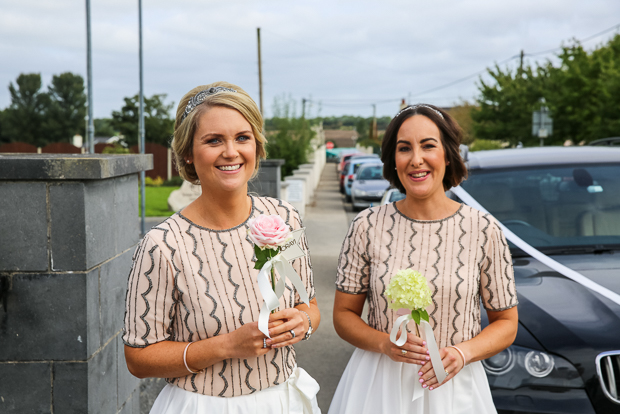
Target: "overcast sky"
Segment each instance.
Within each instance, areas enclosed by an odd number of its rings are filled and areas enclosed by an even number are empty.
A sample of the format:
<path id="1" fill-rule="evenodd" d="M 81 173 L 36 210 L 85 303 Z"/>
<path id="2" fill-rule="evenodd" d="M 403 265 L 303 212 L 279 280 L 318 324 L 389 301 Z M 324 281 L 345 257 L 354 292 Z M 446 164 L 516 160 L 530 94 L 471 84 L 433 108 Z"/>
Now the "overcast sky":
<path id="1" fill-rule="evenodd" d="M 219 0 L 143 0 L 144 95 L 168 94 L 167 102 L 178 103 L 180 97 L 192 87 L 223 79 L 241 86 L 258 102 L 257 27 L 261 27 L 264 104 L 267 118 L 272 115 L 274 97 L 289 96 L 297 102 L 299 113 L 302 97 L 312 101 L 310 115 L 372 115 L 372 103 L 376 103 L 377 115 L 395 115 L 400 99 L 450 106 L 462 99 L 471 100 L 476 96 L 477 76 L 451 86 L 425 93 L 483 70 L 493 64 L 506 61 L 523 50 L 526 55 L 556 48 L 572 39 L 586 39 L 620 23 L 620 0 L 508 0 L 430 1 L 400 0 L 365 1 Z M 41 73 L 46 88 L 53 75 L 68 71 L 86 76 L 86 16 L 84 0 L 1 0 L 0 5 L 0 109 L 10 105 L 8 86 L 21 73 Z M 93 105 L 95 117 L 108 117 L 122 106 L 124 97 L 139 93 L 138 32 L 138 2 L 125 0 L 91 0 L 93 71 Z M 585 41 L 584 46 L 591 49 L 617 34 L 617 29 Z M 553 58 L 553 53 L 525 58 L 530 62 Z M 518 65 L 518 58 L 501 65 Z"/>

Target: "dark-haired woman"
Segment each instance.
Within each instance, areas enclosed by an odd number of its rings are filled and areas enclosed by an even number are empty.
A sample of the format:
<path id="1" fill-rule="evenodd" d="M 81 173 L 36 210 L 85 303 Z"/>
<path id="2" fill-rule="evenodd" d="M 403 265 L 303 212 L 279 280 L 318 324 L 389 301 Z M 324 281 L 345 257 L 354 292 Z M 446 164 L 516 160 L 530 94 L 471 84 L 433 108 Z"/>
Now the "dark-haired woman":
<path id="1" fill-rule="evenodd" d="M 357 347 L 341 379 L 330 408 L 330 413 L 436 413 L 495 413 L 486 376 L 480 361 L 505 349 L 514 341 L 517 329 L 517 299 L 509 249 L 497 222 L 490 216 L 447 198 L 445 191 L 461 182 L 466 177 L 466 168 L 459 154 L 461 129 L 448 113 L 432 105 L 421 104 L 407 107 L 397 114 L 388 127 L 382 145 L 385 178 L 407 196 L 404 200 L 362 211 L 354 220 L 343 244 L 339 261 L 333 319 L 336 330 L 343 339 Z M 427 308 L 443 366 L 432 366 L 425 341 L 420 337 L 414 323 L 409 324 L 407 342 L 401 347 L 390 342 L 390 333 L 398 314 L 389 308 L 384 289 L 398 269 L 418 269 L 427 279 L 432 295 L 432 304 Z M 487 311 L 490 325 L 481 331 L 480 301 Z M 434 375 L 440 369 L 448 375 L 440 385 Z M 367 323 L 361 318 L 364 301 L 368 301 Z"/>
<path id="2" fill-rule="evenodd" d="M 289 280 L 279 301 L 279 310 L 269 316 L 269 338 L 258 329 L 259 314 L 263 299 L 258 284 L 253 244 L 248 235 L 248 222 L 260 214 L 277 215 L 293 230 L 303 227 L 298 213 L 290 204 L 273 198 L 248 196 L 248 182 L 257 172 L 260 159 L 265 157 L 262 117 L 254 101 L 238 86 L 223 82 L 193 88 L 181 99 L 177 112 L 172 147 L 181 177 L 202 187 L 202 193 L 198 199 L 148 232 L 137 249 L 129 278 L 123 339 L 127 366 L 136 377 L 161 377 L 168 382 L 154 403 L 151 414 L 229 414 L 262 412 L 320 414 L 316 399 L 318 385 L 305 371 L 297 366 L 293 344 L 309 337 L 321 320 L 315 298 L 311 266 L 308 255 L 291 262 L 309 294 L 309 304 L 304 304 Z M 301 247 L 307 252 L 307 242 L 302 236 Z"/>

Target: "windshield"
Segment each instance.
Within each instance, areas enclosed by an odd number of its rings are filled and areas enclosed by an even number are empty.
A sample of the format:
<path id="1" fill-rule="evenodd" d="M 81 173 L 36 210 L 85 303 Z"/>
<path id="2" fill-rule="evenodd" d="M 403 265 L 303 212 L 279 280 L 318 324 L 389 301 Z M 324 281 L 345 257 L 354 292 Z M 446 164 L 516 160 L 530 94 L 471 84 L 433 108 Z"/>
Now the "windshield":
<path id="1" fill-rule="evenodd" d="M 548 254 L 566 254 L 580 250 L 597 251 L 620 248 L 620 165 L 599 165 L 581 165 L 577 167 L 563 167 L 510 170 L 482 171 L 471 171 L 469 177 L 461 186 L 467 191 L 498 220 L 529 244 Z"/>
<path id="2" fill-rule="evenodd" d="M 379 165 L 373 166 L 367 166 L 360 170 L 358 176 L 358 180 L 382 180 L 384 179 L 382 174 L 383 166 Z"/>

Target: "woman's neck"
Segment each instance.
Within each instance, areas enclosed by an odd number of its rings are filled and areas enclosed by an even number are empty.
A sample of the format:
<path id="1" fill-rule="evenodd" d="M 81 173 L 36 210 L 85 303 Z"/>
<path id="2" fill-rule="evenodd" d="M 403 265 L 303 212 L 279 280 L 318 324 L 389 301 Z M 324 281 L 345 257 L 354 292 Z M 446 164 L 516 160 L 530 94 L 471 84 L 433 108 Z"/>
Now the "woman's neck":
<path id="1" fill-rule="evenodd" d="M 449 217 L 455 213 L 461 205 L 459 203 L 447 197 L 444 192 L 436 197 L 425 199 L 416 199 L 408 195 L 404 200 L 397 202 L 398 209 L 406 216 L 412 219 L 424 221 L 439 220 Z"/>
<path id="2" fill-rule="evenodd" d="M 252 207 L 252 203 L 251 199 L 247 194 L 247 188 L 243 191 L 238 191 L 233 193 L 217 194 L 207 191 L 203 188 L 203 192 L 198 198 L 182 211 L 183 215 L 200 226 L 215 230 L 223 230 L 235 227 L 247 220 L 250 215 Z"/>

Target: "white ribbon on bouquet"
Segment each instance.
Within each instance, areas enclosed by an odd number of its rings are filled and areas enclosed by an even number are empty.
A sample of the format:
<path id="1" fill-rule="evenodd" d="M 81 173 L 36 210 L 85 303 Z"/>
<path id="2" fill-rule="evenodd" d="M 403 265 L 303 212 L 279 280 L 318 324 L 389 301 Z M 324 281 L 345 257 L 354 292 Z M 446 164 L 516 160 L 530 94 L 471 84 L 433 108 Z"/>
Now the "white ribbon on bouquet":
<path id="1" fill-rule="evenodd" d="M 432 328 L 428 322 L 424 320 L 421 320 L 419 325 L 421 329 L 422 338 L 426 341 L 426 345 L 429 352 L 430 358 L 438 384 L 440 384 L 445 380 L 446 375 L 440 355 L 438 346 L 436 342 Z M 406 326 L 409 321 L 414 320 L 410 311 L 408 313 L 397 318 L 390 333 L 390 341 L 399 347 L 405 344 L 407 340 L 407 333 Z M 414 393 L 413 400 L 420 396 L 414 388 Z M 399 329 L 401 333 L 397 339 Z M 440 369 L 435 368 L 440 366 Z"/>
<path id="2" fill-rule="evenodd" d="M 498 222 L 506 238 L 516 246 L 535 259 L 557 272 L 579 284 L 599 294 L 620 305 L 620 295 L 598 284 L 579 273 L 567 267 L 544 254 L 523 240 L 501 223 L 502 222 Z M 450 190 L 464 202 L 471 207 L 486 213 L 490 213 L 465 190 L 458 185 Z"/>
<path id="3" fill-rule="evenodd" d="M 289 262 L 297 258 L 305 256 L 305 252 L 299 247 L 299 241 L 305 229 L 300 229 L 291 233 L 292 237 L 291 241 L 281 248 L 281 252 L 266 262 L 261 269 L 258 276 L 258 286 L 264 301 L 260 311 L 258 325 L 259 330 L 266 336 L 270 338 L 268 326 L 270 312 L 279 306 L 279 299 L 283 294 L 287 277 L 295 288 L 303 302 L 309 305 L 309 296 L 301 279 Z M 274 289 L 271 284 L 271 273 L 272 268 L 276 269 L 280 277 L 276 284 Z"/>

